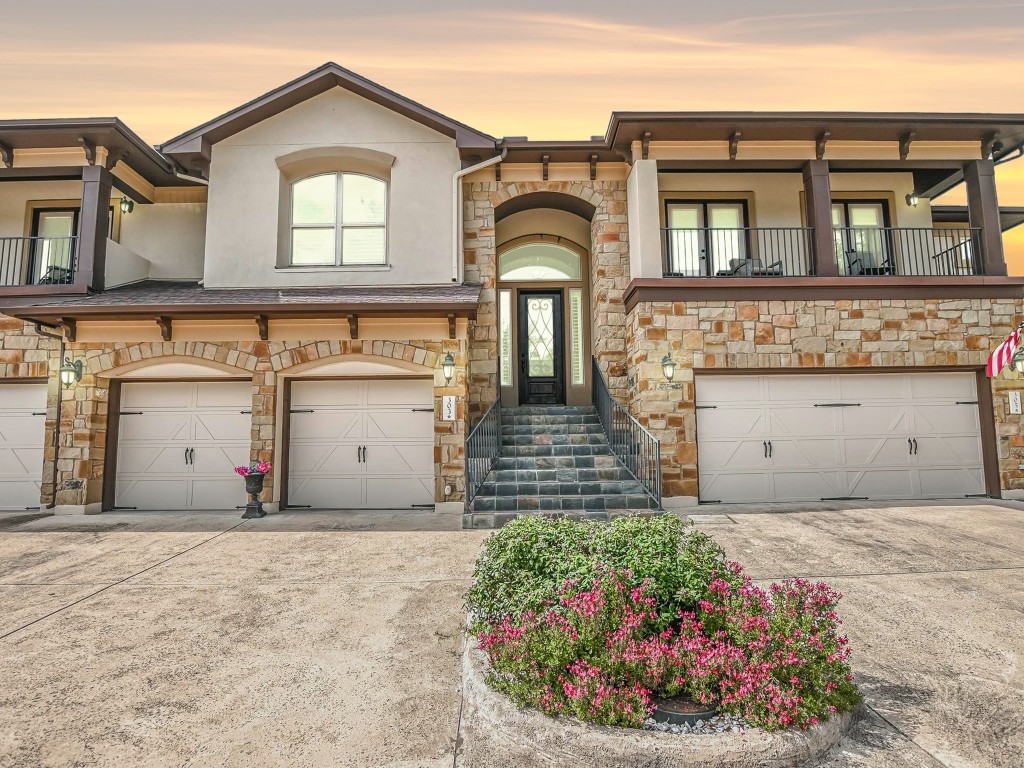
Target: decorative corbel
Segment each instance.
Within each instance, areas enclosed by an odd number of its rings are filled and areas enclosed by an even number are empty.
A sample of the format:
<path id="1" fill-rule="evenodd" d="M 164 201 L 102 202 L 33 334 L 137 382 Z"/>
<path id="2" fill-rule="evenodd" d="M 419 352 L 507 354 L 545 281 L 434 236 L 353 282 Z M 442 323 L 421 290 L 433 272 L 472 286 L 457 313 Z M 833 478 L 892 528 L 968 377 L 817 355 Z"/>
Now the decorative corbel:
<path id="1" fill-rule="evenodd" d="M 544 154 L 541 159 L 542 163 L 542 178 L 545 182 L 549 180 L 549 169 L 550 155 Z"/>
<path id="2" fill-rule="evenodd" d="M 737 156 L 739 143 L 741 136 L 741 132 L 737 131 L 734 131 L 729 138 L 729 154 L 730 160 L 735 160 Z"/>
<path id="3" fill-rule="evenodd" d="M 349 325 L 350 337 L 352 339 L 359 339 L 358 316 L 353 314 L 347 316 Z"/>
<path id="4" fill-rule="evenodd" d="M 113 169 L 119 161 L 125 160 L 129 154 L 128 150 L 123 149 L 108 151 L 104 164 L 105 169 L 109 171 Z"/>
<path id="5" fill-rule="evenodd" d="M 912 142 L 916 139 L 916 132 L 910 131 L 902 136 L 900 139 L 899 152 L 900 150 L 900 159 L 904 161 L 908 158 Z"/>
<path id="6" fill-rule="evenodd" d="M 255 322 L 258 330 L 259 336 L 262 341 L 268 341 L 269 337 L 269 325 L 268 316 L 261 314 L 255 316 Z"/>
<path id="7" fill-rule="evenodd" d="M 989 133 L 981 140 L 981 153 L 983 159 L 990 159 L 995 151 L 995 146 L 998 141 L 998 133 Z"/>
<path id="8" fill-rule="evenodd" d="M 77 337 L 77 327 L 76 320 L 72 318 L 62 318 L 60 324 L 67 342 L 75 342 Z"/>
<path id="9" fill-rule="evenodd" d="M 816 160 L 823 160 L 826 150 L 826 146 L 831 137 L 831 132 L 827 130 L 818 135 L 816 142 Z"/>
<path id="10" fill-rule="evenodd" d="M 168 316 L 158 316 L 156 322 L 160 329 L 162 338 L 165 341 L 172 341 L 172 319 Z"/>
<path id="11" fill-rule="evenodd" d="M 14 152 L 12 147 L 6 143 L 0 142 L 0 158 L 6 168 L 12 168 L 14 163 Z"/>
<path id="12" fill-rule="evenodd" d="M 641 159 L 645 160 L 649 159 L 649 152 L 652 135 L 651 131 L 647 131 L 642 134 L 641 141 Z"/>
<path id="13" fill-rule="evenodd" d="M 596 180 L 598 159 L 598 155 L 593 153 L 590 157 L 590 180 L 592 181 Z"/>
<path id="14" fill-rule="evenodd" d="M 448 322 L 448 329 L 449 339 L 453 339 L 453 340 L 457 338 L 457 319 L 454 314 L 450 314 L 447 316 Z"/>
<path id="15" fill-rule="evenodd" d="M 83 147 L 88 165 L 92 166 L 96 164 L 97 153 L 95 144 L 89 140 L 81 136 L 78 140 L 79 144 Z"/>
<path id="16" fill-rule="evenodd" d="M 495 164 L 494 168 L 495 170 L 495 181 L 500 182 L 502 174 L 502 165 L 500 162 Z"/>

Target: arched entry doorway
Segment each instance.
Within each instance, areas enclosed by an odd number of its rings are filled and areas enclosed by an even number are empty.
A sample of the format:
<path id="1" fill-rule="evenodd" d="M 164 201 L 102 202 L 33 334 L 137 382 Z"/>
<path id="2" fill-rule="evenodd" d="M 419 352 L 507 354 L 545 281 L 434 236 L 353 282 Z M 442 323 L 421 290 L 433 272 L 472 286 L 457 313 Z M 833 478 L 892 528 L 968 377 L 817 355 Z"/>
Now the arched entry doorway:
<path id="1" fill-rule="evenodd" d="M 498 253 L 498 298 L 500 381 L 503 405 L 522 405 L 586 404 L 590 400 L 588 355 L 590 334 L 586 314 L 589 298 L 587 275 L 587 249 L 579 243 L 557 235 L 527 235 L 504 243 Z"/>

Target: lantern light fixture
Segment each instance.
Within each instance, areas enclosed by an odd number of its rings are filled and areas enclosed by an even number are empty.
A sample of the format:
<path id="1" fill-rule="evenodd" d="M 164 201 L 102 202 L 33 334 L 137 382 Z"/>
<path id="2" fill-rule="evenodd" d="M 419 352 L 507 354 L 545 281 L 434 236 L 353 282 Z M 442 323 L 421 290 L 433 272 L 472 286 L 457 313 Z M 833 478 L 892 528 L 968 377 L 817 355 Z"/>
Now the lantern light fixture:
<path id="1" fill-rule="evenodd" d="M 672 381 L 674 377 L 674 372 L 677 364 L 671 359 L 670 355 L 666 354 L 663 358 L 661 362 L 663 372 L 667 380 Z"/>
<path id="2" fill-rule="evenodd" d="M 133 212 L 135 205 L 134 201 L 126 196 L 124 196 L 120 202 L 120 209 L 123 215 L 127 215 Z"/>
<path id="3" fill-rule="evenodd" d="M 914 193 L 910 193 L 906 195 L 906 204 L 910 207 L 917 207 L 919 203 L 920 199 L 918 195 Z"/>
<path id="4" fill-rule="evenodd" d="M 71 357 L 65 357 L 64 362 L 59 371 L 60 378 L 63 388 L 68 389 L 73 385 L 82 379 L 84 365 L 81 359 L 72 362 Z"/>
<path id="5" fill-rule="evenodd" d="M 449 352 L 444 359 L 442 363 L 442 370 L 447 384 L 450 383 L 454 375 L 455 364 L 455 360 L 452 354 Z"/>
<path id="6" fill-rule="evenodd" d="M 1011 367 L 1019 374 L 1024 374 L 1024 345 L 1020 345 L 1014 354 L 1011 360 Z"/>

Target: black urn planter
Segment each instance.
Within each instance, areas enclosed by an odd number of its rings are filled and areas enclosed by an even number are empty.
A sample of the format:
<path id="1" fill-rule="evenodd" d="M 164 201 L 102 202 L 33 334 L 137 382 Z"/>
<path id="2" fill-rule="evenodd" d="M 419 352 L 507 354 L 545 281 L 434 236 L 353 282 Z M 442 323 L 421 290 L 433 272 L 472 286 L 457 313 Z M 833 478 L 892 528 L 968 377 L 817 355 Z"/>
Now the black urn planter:
<path id="1" fill-rule="evenodd" d="M 692 726 L 703 720 L 709 719 L 717 714 L 717 708 L 713 705 L 705 705 L 687 696 L 681 696 L 671 699 L 654 699 L 655 708 L 651 716 L 655 721 L 678 725 L 687 724 Z"/>
<path id="2" fill-rule="evenodd" d="M 253 473 L 244 477 L 246 494 L 250 497 L 242 517 L 243 519 L 260 518 L 267 516 L 259 499 L 259 495 L 262 491 L 265 477 L 265 473 Z"/>

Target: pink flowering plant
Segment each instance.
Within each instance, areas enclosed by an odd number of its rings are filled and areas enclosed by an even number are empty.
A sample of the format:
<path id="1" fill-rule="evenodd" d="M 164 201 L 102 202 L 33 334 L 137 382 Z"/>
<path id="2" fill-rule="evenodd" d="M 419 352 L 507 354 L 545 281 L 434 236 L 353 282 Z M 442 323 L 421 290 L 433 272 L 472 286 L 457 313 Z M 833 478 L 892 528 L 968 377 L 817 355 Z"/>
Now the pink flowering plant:
<path id="1" fill-rule="evenodd" d="M 578 569 L 585 575 L 563 579 L 554 594 L 520 611 L 482 617 L 482 598 L 500 603 L 503 592 L 471 591 L 467 601 L 479 643 L 490 663 L 489 683 L 520 705 L 534 707 L 552 716 L 564 715 L 606 725 L 640 727 L 653 709 L 652 699 L 686 694 L 767 730 L 810 727 L 836 713 L 850 710 L 861 701 L 849 664 L 850 653 L 836 608 L 840 595 L 825 584 L 796 579 L 762 589 L 744 575 L 740 566 L 722 559 L 717 569 L 705 574 L 701 594 L 690 604 L 693 586 L 669 599 L 674 617 L 666 621 L 662 579 L 676 585 L 681 580 L 664 572 L 689 563 L 693 557 L 666 557 L 663 546 L 646 544 L 631 554 L 641 570 L 597 562 Z M 674 538 L 683 528 L 681 523 L 657 523 L 659 519 L 623 524 L 634 534 L 639 525 L 662 526 L 660 533 L 685 546 L 686 536 Z M 528 523 L 513 522 L 494 537 L 532 539 L 538 528 L 536 519 Z M 520 597 L 535 594 L 518 582 L 508 588 Z M 590 532 L 570 531 L 569 540 L 583 541 Z M 492 575 L 478 565 L 477 582 Z"/>
<path id="2" fill-rule="evenodd" d="M 234 470 L 239 476 L 246 477 L 256 474 L 265 474 L 271 471 L 272 467 L 272 464 L 268 462 L 258 462 L 248 465 L 240 465 L 235 467 Z"/>

